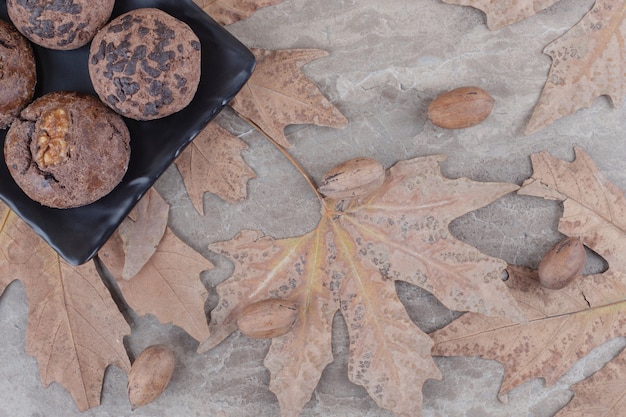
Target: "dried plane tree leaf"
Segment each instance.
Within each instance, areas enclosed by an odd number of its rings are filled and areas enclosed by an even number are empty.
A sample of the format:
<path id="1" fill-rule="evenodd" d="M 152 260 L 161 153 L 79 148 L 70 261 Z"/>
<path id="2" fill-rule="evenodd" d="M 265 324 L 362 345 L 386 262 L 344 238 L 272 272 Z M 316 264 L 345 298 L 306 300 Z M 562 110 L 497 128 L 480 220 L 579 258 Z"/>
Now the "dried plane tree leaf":
<path id="1" fill-rule="evenodd" d="M 347 120 L 328 99 L 324 97 L 315 84 L 304 75 L 301 69 L 308 62 L 327 56 L 327 52 L 315 49 L 302 49 L 271 51 L 260 49 L 252 49 L 257 61 L 257 66 L 250 79 L 230 104 L 237 113 L 259 130 L 287 149 L 291 146 L 284 134 L 284 128 L 291 124 L 313 124 L 337 128 L 346 127 Z"/>
<path id="2" fill-rule="evenodd" d="M 560 118 L 571 114 L 579 109 L 591 106 L 595 99 L 603 94 L 610 97 L 614 106 L 619 107 L 623 104 L 626 93 L 626 48 L 623 39 L 626 34 L 626 25 L 624 0 L 597 0 L 595 4 L 579 23 L 545 48 L 544 53 L 550 55 L 553 62 L 544 88 L 526 129 L 526 134 L 532 134 Z"/>
<path id="3" fill-rule="evenodd" d="M 496 30 L 508 25 L 512 24 L 532 16 L 556 3 L 559 0 L 442 0 L 446 3 L 450 4 L 474 7 L 484 12 L 487 18 L 487 25 L 490 30 Z"/>
<path id="4" fill-rule="evenodd" d="M 601 274 L 586 276 L 560 290 L 549 290 L 539 284 L 536 271 L 514 266 L 508 268 L 510 277 L 507 286 L 529 319 L 527 324 L 516 324 L 501 318 L 490 318 L 477 314 L 468 313 L 442 329 L 431 334 L 436 344 L 432 353 L 445 356 L 479 356 L 500 361 L 505 366 L 505 376 L 500 391 L 500 396 L 530 378 L 543 377 L 549 386 L 558 379 L 579 359 L 601 344 L 615 337 L 626 334 L 626 268 L 623 255 L 626 244 L 626 196 L 601 174 L 589 156 L 577 148 L 575 161 L 570 163 L 559 160 L 544 152 L 532 156 L 534 174 L 524 184 L 518 193 L 563 201 L 564 212 L 559 224 L 559 230 L 566 235 L 579 237 L 584 244 L 605 258 L 609 264 L 609 269 Z"/>
<path id="5" fill-rule="evenodd" d="M 4 292 L 6 288 L 14 279 L 11 275 L 0 274 L 0 298 Z M 10 215 L 12 214 L 10 209 L 4 204 L 0 202 L 0 217 L 2 225 L 6 225 Z M 5 254 L 0 253 L 0 265 L 4 264 L 9 262 Z M 0 237 L 5 227 L 4 226 L 0 231 Z"/>
<path id="6" fill-rule="evenodd" d="M 210 123 L 179 156 L 175 161 L 193 205 L 200 215 L 204 215 L 203 196 L 205 192 L 211 192 L 228 202 L 233 204 L 243 201 L 247 196 L 247 181 L 257 176 L 242 158 L 241 152 L 249 148 L 245 143 L 215 123 Z"/>
<path id="7" fill-rule="evenodd" d="M 390 169 L 382 187 L 366 198 L 347 200 L 324 200 L 321 220 L 317 228 L 304 236 L 277 240 L 255 231 L 243 231 L 232 240 L 210 245 L 211 249 L 228 257 L 235 265 L 234 275 L 218 286 L 219 302 L 211 314 L 211 337 L 200 345 L 199 351 L 203 352 L 217 345 L 237 329 L 236 321 L 249 305 L 269 299 L 279 299 L 298 307 L 298 317 L 291 331 L 274 339 L 264 362 L 271 373 L 270 389 L 277 395 L 283 416 L 297 416 L 310 398 L 326 365 L 332 361 L 331 334 L 333 316 L 339 310 L 347 321 L 350 340 L 349 376 L 352 381 L 363 386 L 377 403 L 401 416 L 421 415 L 423 382 L 429 378 L 439 378 L 440 374 L 430 355 L 431 341 L 409 318 L 395 291 L 394 281 L 401 280 L 420 286 L 435 294 L 450 309 L 477 311 L 490 315 L 499 315 L 523 322 L 524 318 L 500 279 L 505 263 L 455 239 L 448 231 L 448 225 L 453 219 L 487 204 L 517 188 L 514 184 L 478 183 L 465 178 L 452 180 L 442 176 L 439 165 L 446 157 L 432 156 L 400 162 Z"/>
<path id="8" fill-rule="evenodd" d="M 4 292 L 4 291 L 8 285 L 13 281 L 7 277 L 0 277 L 0 297 Z"/>
<path id="9" fill-rule="evenodd" d="M 575 147 L 575 160 L 570 163 L 555 158 L 544 151 L 531 156 L 534 171 L 532 177 L 524 182 L 519 194 L 563 201 L 564 212 L 557 229 L 565 235 L 579 237 L 585 245 L 591 248 L 607 260 L 612 270 L 626 271 L 626 258 L 622 256 L 626 240 L 626 198 L 621 190 L 613 184 L 599 171 L 591 158 L 582 149 Z"/>
<path id="10" fill-rule="evenodd" d="M 28 326 L 26 336 L 26 352 L 37 359 L 42 382 L 46 387 L 52 382 L 57 382 L 70 392 L 79 410 L 84 411 L 99 404 L 105 369 L 112 363 L 128 373 L 130 362 L 123 344 L 123 336 L 130 334 L 130 328 L 118 310 L 109 292 L 102 282 L 92 262 L 79 266 L 72 266 L 66 263 L 25 223 L 0 202 L 0 213 L 3 219 L 0 237 L 0 284 L 6 283 L 7 279 L 18 279 L 24 284 L 28 302 Z"/>
<path id="11" fill-rule="evenodd" d="M 122 279 L 130 279 L 140 271 L 153 255 L 166 230 L 169 211 L 169 206 L 154 188 L 150 188 L 120 225 L 118 231 L 122 240 L 125 255 Z"/>
<path id="12" fill-rule="evenodd" d="M 202 341 L 209 337 L 209 331 L 204 306 L 208 294 L 199 276 L 202 271 L 212 269 L 213 265 L 201 255 L 179 239 L 167 228 L 165 233 L 154 254 L 142 269 L 128 281 L 122 278 L 124 259 L 123 242 L 118 233 L 114 233 L 97 255 L 115 279 L 125 300 L 134 311 L 141 315 L 152 314 L 162 323 L 172 323 L 182 328 L 196 340 Z"/>
<path id="13" fill-rule="evenodd" d="M 208 295 L 207 291 L 199 278 L 200 272 L 214 268 L 211 263 L 175 236 L 167 227 L 169 206 L 160 196 L 153 187 L 135 207 L 106 244 L 99 252 L 99 257 L 114 277 L 126 302 L 140 315 L 152 314 L 162 323 L 172 323 L 182 328 L 199 342 L 209 337 L 208 325 L 204 309 L 204 304 Z"/>
<path id="14" fill-rule="evenodd" d="M 593 375 L 578 383 L 574 384 L 571 388 L 574 392 L 574 398 L 562 409 L 554 417 L 617 417 L 621 415 L 626 405 L 626 351 L 622 351 L 619 355 L 606 365 L 599 371 Z"/>
<path id="15" fill-rule="evenodd" d="M 544 49 L 544 53 L 552 57 L 552 65 L 542 92 L 524 133 L 530 135 L 547 126 L 558 119 L 572 114 L 578 110 L 591 106 L 598 97 L 605 95 L 609 97 L 615 107 L 622 107 L 626 93 L 626 47 L 623 41 L 626 31 L 626 22 L 624 10 L 624 0 L 597 0 L 593 7 L 575 26 Z M 489 29 L 497 29 L 528 17 L 554 4 L 558 0 L 443 0 L 447 3 L 475 7 L 485 12 Z"/>
<path id="16" fill-rule="evenodd" d="M 528 317 L 528 324 L 520 325 L 505 319 L 488 317 L 478 314 L 469 313 L 430 335 L 436 343 L 432 354 L 442 356 L 478 356 L 499 361 L 505 366 L 505 373 L 499 394 L 502 400 L 510 390 L 530 379 L 541 377 L 550 385 L 554 384 L 571 366 L 594 348 L 607 341 L 624 333 L 624 305 L 619 309 L 611 308 L 611 304 L 619 301 L 619 296 L 624 297 L 626 286 L 620 280 L 624 277 L 613 272 L 599 276 L 586 276 L 575 285 L 571 285 L 559 290 L 546 289 L 540 285 L 535 271 L 515 266 L 509 266 L 507 286 Z M 588 304 L 589 299 L 597 300 L 597 304 Z"/>
<path id="17" fill-rule="evenodd" d="M 284 0 L 194 0 L 202 9 L 221 25 L 228 25 L 247 18 L 251 16 L 255 11 L 261 8 L 278 4 Z"/>

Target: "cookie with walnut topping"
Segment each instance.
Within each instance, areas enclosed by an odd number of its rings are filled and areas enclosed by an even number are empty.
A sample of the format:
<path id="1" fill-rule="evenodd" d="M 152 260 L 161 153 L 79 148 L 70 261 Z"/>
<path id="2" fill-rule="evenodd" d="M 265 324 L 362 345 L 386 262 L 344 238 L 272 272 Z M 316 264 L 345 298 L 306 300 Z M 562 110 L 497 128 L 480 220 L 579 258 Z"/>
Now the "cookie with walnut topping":
<path id="1" fill-rule="evenodd" d="M 19 187 L 33 200 L 50 207 L 59 208 L 77 207 L 94 202 L 110 192 L 122 179 L 127 169 L 130 156 L 130 134 L 121 116 L 109 109 L 97 97 L 73 92 L 54 92 L 40 97 L 24 109 L 7 132 L 4 149 L 6 163 L 10 173 Z"/>
<path id="2" fill-rule="evenodd" d="M 153 120 L 170 115 L 181 110 L 191 102 L 197 90 L 200 78 L 201 48 L 199 39 L 187 24 L 158 9 L 152 8 L 135 9 L 120 16 L 101 29 L 92 41 L 88 66 L 90 76 L 96 92 L 104 103 L 123 116 L 139 120 Z"/>
<path id="3" fill-rule="evenodd" d="M 116 0 L 65 0 L 61 1 L 39 0 L 6 0 L 8 14 L 13 23 L 20 32 L 34 43 L 49 49 L 64 50 L 76 49 L 87 44 L 95 34 L 110 18 Z"/>

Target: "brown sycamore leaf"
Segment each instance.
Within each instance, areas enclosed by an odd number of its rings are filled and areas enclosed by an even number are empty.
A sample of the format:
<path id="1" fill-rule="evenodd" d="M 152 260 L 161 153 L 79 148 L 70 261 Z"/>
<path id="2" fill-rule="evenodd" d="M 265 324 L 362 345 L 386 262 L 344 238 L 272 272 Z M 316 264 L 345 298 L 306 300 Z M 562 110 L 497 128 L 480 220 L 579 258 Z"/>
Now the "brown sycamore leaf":
<path id="1" fill-rule="evenodd" d="M 123 243 L 125 257 L 123 270 L 121 275 L 123 279 L 129 279 L 138 273 L 153 255 L 165 232 L 167 225 L 169 210 L 169 206 L 154 188 L 150 188 L 120 225 L 118 231 Z"/>
<path id="2" fill-rule="evenodd" d="M 626 47 L 623 39 L 626 34 L 626 4 L 624 0 L 597 0 L 589 12 L 571 29 L 544 49 L 544 53 L 552 57 L 552 65 L 546 82 L 524 134 L 530 135 L 547 126 L 558 119 L 572 114 L 578 110 L 591 106 L 598 97 L 604 95 L 609 96 L 615 107 L 622 107 L 626 93 Z M 494 30 L 526 18 L 554 4 L 557 0 L 443 0 L 447 3 L 474 7 L 486 12 L 488 28 Z"/>
<path id="3" fill-rule="evenodd" d="M 622 351 L 619 355 L 606 365 L 598 372 L 586 379 L 572 386 L 575 395 L 571 402 L 555 415 L 555 417 L 617 417 L 621 416 L 626 405 L 626 351 Z"/>
<path id="4" fill-rule="evenodd" d="M 566 33 L 545 48 L 544 53 L 550 55 L 553 62 L 544 88 L 526 129 L 526 134 L 532 134 L 560 118 L 569 115 L 582 108 L 589 107 L 598 96 L 605 95 L 610 97 L 614 106 L 619 107 L 623 104 L 626 93 L 626 45 L 623 40 L 626 35 L 626 2 L 622 0 L 597 0 L 595 4 L 582 20 Z"/>
<path id="5" fill-rule="evenodd" d="M 122 339 L 130 333 L 130 329 L 101 280 L 92 262 L 79 266 L 71 266 L 63 261 L 30 227 L 0 202 L 0 215 L 2 219 L 0 234 L 0 290 L 12 280 L 18 279 L 23 283 L 28 301 L 28 325 L 26 337 L 26 352 L 37 359 L 42 382 L 46 387 L 55 380 L 70 392 L 80 411 L 99 405 L 105 368 L 112 363 L 128 373 L 130 364 Z"/>
<path id="6" fill-rule="evenodd" d="M 443 0 L 445 3 L 466 6 L 470 6 L 479 9 L 485 13 L 487 18 L 487 25 L 489 29 L 496 30 L 534 15 L 538 12 L 549 7 L 559 0 Z"/>
<path id="7" fill-rule="evenodd" d="M 4 292 L 6 287 L 15 279 L 9 275 L 0 274 L 0 298 Z M 0 203 L 0 217 L 3 221 L 3 225 L 7 219 L 10 212 L 8 207 L 2 203 Z M 6 257 L 0 254 L 0 262 L 6 262 Z M 1 229 L 0 232 L 1 234 Z"/>
<path id="8" fill-rule="evenodd" d="M 526 181 L 518 193 L 563 201 L 564 211 L 558 230 L 569 236 L 576 236 L 609 262 L 609 269 L 604 273 L 585 277 L 560 290 L 549 290 L 538 284 L 536 271 L 512 266 L 508 269 L 510 277 L 506 284 L 529 319 L 527 324 L 517 324 L 501 318 L 492 318 L 477 314 L 468 313 L 432 335 L 435 342 L 434 354 L 446 356 L 479 356 L 500 361 L 505 366 L 505 376 L 500 391 L 501 395 L 530 378 L 543 377 L 549 385 L 554 383 L 579 359 L 601 344 L 615 337 L 626 335 L 626 269 L 623 254 L 626 243 L 626 199 L 623 193 L 600 173 L 591 159 L 581 149 L 576 149 L 576 160 L 570 163 L 559 160 L 544 152 L 532 156 L 534 172 L 532 178 Z"/>
<path id="9" fill-rule="evenodd" d="M 620 303 L 626 293 L 626 286 L 622 281 L 623 275 L 611 272 L 596 276 L 587 276 L 562 290 L 549 290 L 538 284 L 536 271 L 509 265 L 507 286 L 528 317 L 528 325 L 517 324 L 503 318 L 494 318 L 472 313 L 466 314 L 442 329 L 430 334 L 436 344 L 432 354 L 442 356 L 478 356 L 499 361 L 505 366 L 505 373 L 499 394 L 500 398 L 505 398 L 506 393 L 527 380 L 540 377 L 545 379 L 547 385 L 552 385 L 577 361 L 599 345 L 615 337 L 625 333 L 626 318 L 624 305 L 614 306 L 615 302 Z"/>
<path id="10" fill-rule="evenodd" d="M 183 178 L 184 183 L 193 204 L 199 214 L 204 215 L 203 196 L 205 192 L 212 192 L 224 200 L 233 204 L 243 201 L 247 196 L 246 187 L 248 180 L 256 177 L 255 173 L 246 163 L 241 156 L 241 152 L 249 147 L 245 143 L 220 126 L 211 122 L 174 161 Z"/>
<path id="11" fill-rule="evenodd" d="M 579 237 L 585 245 L 591 248 L 607 260 L 611 270 L 626 271 L 626 259 L 623 255 L 623 249 L 626 245 L 626 198 L 621 190 L 613 184 L 599 171 L 591 158 L 582 149 L 575 147 L 575 160 L 570 163 L 559 160 L 544 152 L 532 155 L 533 173 L 532 177 L 526 181 L 518 193 L 524 195 L 530 195 L 543 198 L 563 201 L 564 212 L 557 229 L 565 235 Z"/>
<path id="12" fill-rule="evenodd" d="M 439 378 L 440 374 L 430 355 L 432 342 L 409 318 L 395 291 L 394 281 L 400 280 L 421 286 L 434 294 L 451 309 L 477 311 L 490 315 L 500 315 L 521 321 L 525 320 L 500 279 L 505 262 L 487 256 L 451 236 L 447 227 L 453 219 L 487 204 L 518 187 L 512 184 L 478 183 L 465 178 L 452 180 L 442 176 L 439 165 L 446 157 L 430 156 L 401 162 L 389 169 L 383 187 L 363 200 L 325 200 L 321 220 L 316 229 L 300 237 L 276 240 L 255 231 L 243 231 L 232 240 L 210 245 L 211 249 L 228 257 L 235 265 L 234 275 L 218 286 L 220 301 L 211 314 L 211 337 L 200 346 L 201 353 L 215 346 L 236 330 L 237 317 L 251 304 L 268 299 L 280 298 L 298 306 L 298 319 L 290 332 L 273 340 L 264 362 L 271 374 L 270 389 L 277 395 L 283 416 L 297 416 L 311 396 L 326 365 L 332 361 L 331 340 L 332 319 L 337 310 L 346 318 L 350 340 L 349 378 L 355 383 L 363 386 L 377 403 L 401 416 L 421 416 L 423 382 L 429 378 Z"/>
<path id="13" fill-rule="evenodd" d="M 172 323 L 182 328 L 196 340 L 202 341 L 209 337 L 209 331 L 204 306 L 208 293 L 199 278 L 200 272 L 214 268 L 211 263 L 179 239 L 167 228 L 163 237 L 154 254 L 142 269 L 128 281 L 122 278 L 124 259 L 123 241 L 116 231 L 97 255 L 114 277 L 125 300 L 135 312 L 141 315 L 152 314 L 162 323 Z"/>
<path id="14" fill-rule="evenodd" d="M 274 51 L 251 49 L 257 60 L 257 66 L 250 79 L 230 104 L 238 114 L 267 136 L 286 148 L 292 147 L 284 134 L 284 128 L 291 124 L 313 124 L 337 128 L 346 127 L 347 119 L 322 95 L 317 86 L 304 75 L 301 69 L 306 63 L 328 55 L 325 51 L 314 49 L 301 49 Z"/>
<path id="15" fill-rule="evenodd" d="M 251 16 L 257 9 L 278 4 L 284 0 L 194 0 L 202 9 L 221 25 L 228 25 L 247 18 Z"/>

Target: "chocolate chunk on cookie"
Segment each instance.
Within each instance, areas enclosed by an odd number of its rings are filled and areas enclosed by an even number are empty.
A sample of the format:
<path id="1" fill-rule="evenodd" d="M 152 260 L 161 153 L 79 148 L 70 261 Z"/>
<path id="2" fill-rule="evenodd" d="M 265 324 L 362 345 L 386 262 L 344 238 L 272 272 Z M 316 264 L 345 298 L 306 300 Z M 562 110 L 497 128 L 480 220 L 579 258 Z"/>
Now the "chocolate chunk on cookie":
<path id="1" fill-rule="evenodd" d="M 96 1 L 86 0 L 6 0 L 8 15 L 18 30 L 35 44 L 51 49 L 64 50 L 76 49 L 87 44 L 95 34 L 110 18 L 114 6 L 115 0 L 100 0 Z"/>
<path id="2" fill-rule="evenodd" d="M 93 96 L 70 92 L 54 92 L 41 97 L 25 108 L 11 126 L 7 133 L 4 150 L 6 163 L 10 173 L 18 185 L 31 199 L 49 207 L 60 208 L 76 207 L 92 203 L 110 192 L 122 179 L 127 169 L 130 156 L 130 134 L 122 118 Z"/>
<path id="3" fill-rule="evenodd" d="M 127 117 L 139 120 L 151 120 L 164 117 L 179 111 L 188 105 L 196 93 L 200 78 L 201 48 L 198 38 L 189 26 L 163 11 L 153 8 L 146 8 L 133 10 L 115 19 L 98 32 L 91 45 L 89 61 L 89 73 L 95 89 L 101 100 L 117 112 Z"/>
<path id="4" fill-rule="evenodd" d="M 0 129 L 4 129 L 10 125 L 13 120 L 19 113 L 33 98 L 37 78 L 34 54 L 29 42 L 9 23 L 0 20 Z"/>

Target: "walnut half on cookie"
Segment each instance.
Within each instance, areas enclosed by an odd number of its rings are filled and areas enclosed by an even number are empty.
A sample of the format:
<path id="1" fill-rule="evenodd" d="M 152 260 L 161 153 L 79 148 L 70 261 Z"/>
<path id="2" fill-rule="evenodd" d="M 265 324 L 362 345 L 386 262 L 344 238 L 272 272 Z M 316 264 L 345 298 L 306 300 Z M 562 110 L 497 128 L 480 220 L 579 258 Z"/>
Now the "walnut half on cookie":
<path id="1" fill-rule="evenodd" d="M 22 111 L 20 117 L 16 119 L 7 133 L 4 150 L 5 158 L 9 171 L 19 187 L 33 200 L 51 208 L 72 208 L 92 203 L 109 193 L 122 179 L 127 169 L 130 156 L 130 134 L 122 118 L 102 104 L 96 97 L 70 92 L 54 92 L 40 97 Z"/>

